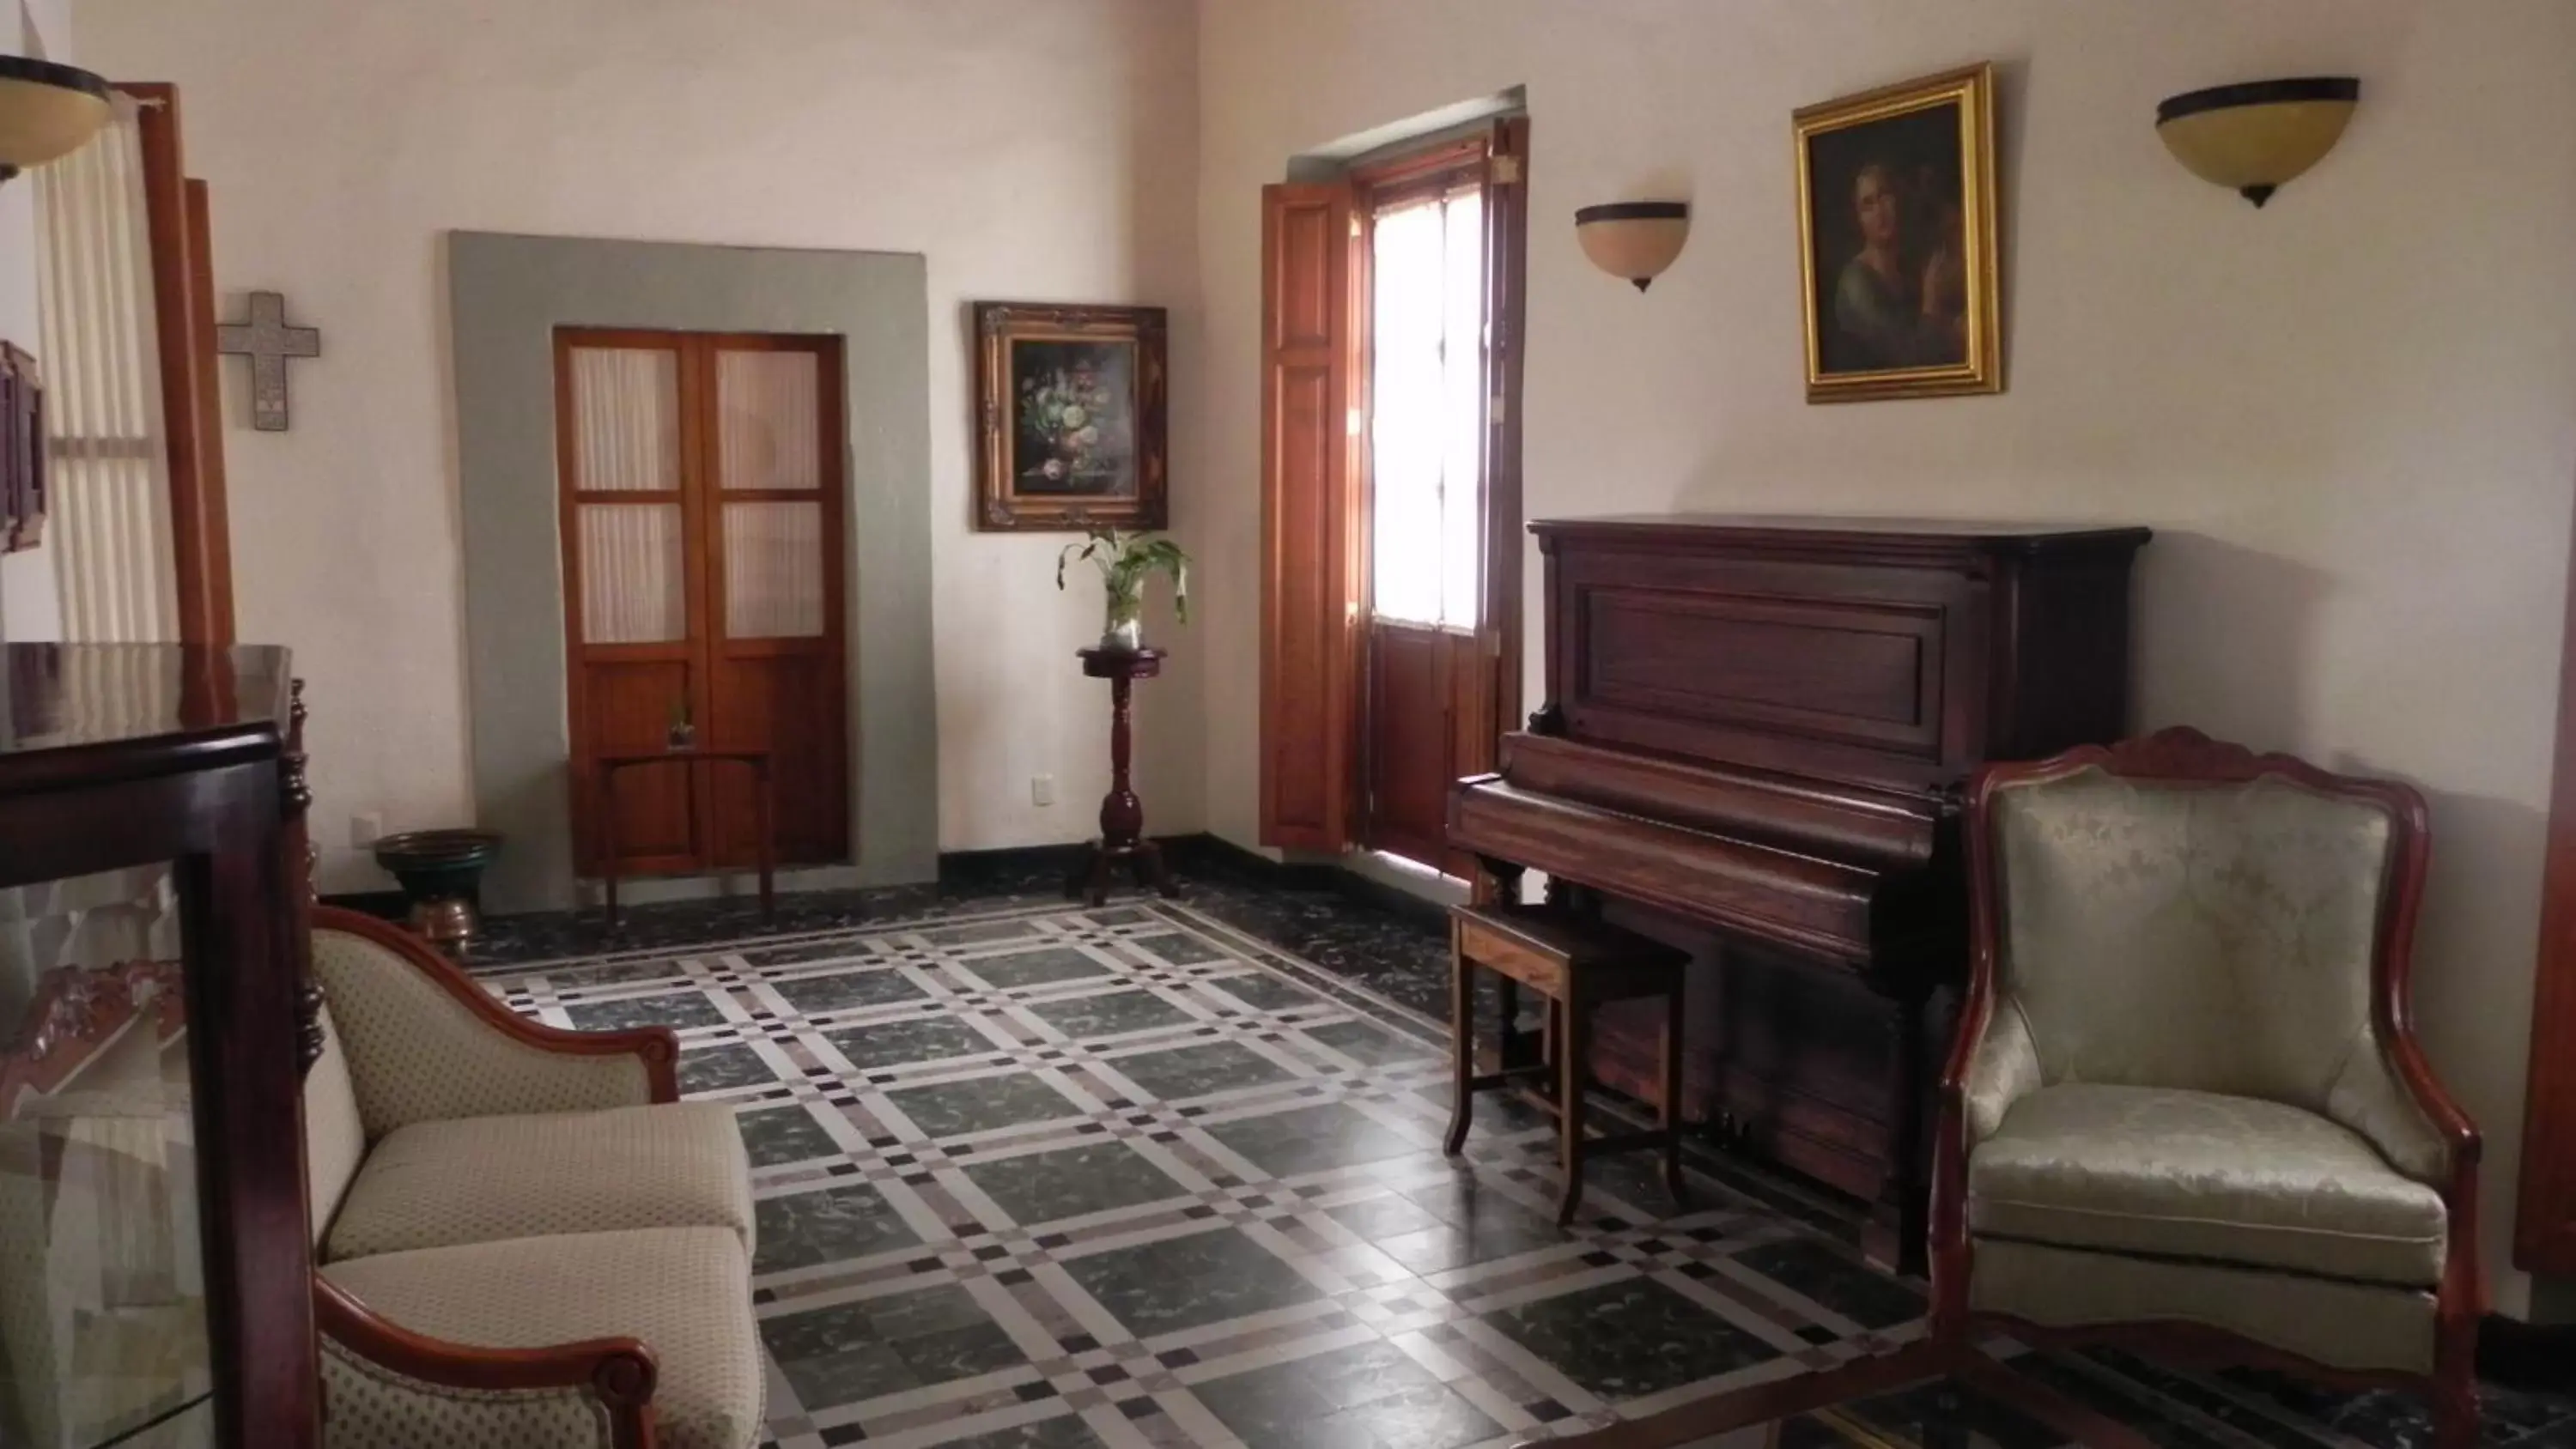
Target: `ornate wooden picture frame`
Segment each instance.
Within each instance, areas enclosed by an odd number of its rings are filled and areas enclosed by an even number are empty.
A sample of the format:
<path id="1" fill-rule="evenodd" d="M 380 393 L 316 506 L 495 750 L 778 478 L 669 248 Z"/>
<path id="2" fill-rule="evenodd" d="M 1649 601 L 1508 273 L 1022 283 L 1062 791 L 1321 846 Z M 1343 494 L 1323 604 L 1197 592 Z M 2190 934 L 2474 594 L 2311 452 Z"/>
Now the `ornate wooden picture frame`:
<path id="1" fill-rule="evenodd" d="M 978 492 L 975 525 L 980 531 L 1079 531 L 1092 528 L 1159 529 L 1167 526 L 1166 312 L 1161 308 L 978 302 L 973 309 L 976 348 Z"/>
<path id="2" fill-rule="evenodd" d="M 1802 108 L 1793 114 L 1809 402 L 2000 392 L 2003 384 L 1994 158 L 1992 65 L 1980 64 Z"/>

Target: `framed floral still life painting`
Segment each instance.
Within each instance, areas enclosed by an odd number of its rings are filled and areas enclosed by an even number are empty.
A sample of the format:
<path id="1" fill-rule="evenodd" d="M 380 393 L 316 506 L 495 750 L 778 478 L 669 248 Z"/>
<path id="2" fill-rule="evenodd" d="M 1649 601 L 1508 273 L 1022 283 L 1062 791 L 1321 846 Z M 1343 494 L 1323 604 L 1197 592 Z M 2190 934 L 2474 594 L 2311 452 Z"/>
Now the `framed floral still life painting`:
<path id="1" fill-rule="evenodd" d="M 1151 530 L 1167 526 L 1166 315 L 1162 308 L 985 303 L 974 304 L 978 399 L 978 529 L 992 531 Z"/>
<path id="2" fill-rule="evenodd" d="M 1994 164 L 1993 68 L 1982 64 L 1799 109 L 1794 124 L 1804 301 L 1808 399 L 1817 402 L 2001 391 L 2003 384 Z"/>

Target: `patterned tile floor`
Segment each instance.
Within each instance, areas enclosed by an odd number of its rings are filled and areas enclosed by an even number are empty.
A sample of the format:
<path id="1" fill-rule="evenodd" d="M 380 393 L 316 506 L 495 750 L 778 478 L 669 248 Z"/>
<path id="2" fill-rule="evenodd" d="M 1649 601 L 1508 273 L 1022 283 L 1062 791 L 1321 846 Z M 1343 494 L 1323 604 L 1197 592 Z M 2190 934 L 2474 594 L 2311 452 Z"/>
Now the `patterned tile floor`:
<path id="1" fill-rule="evenodd" d="M 875 1445 L 1463 1449 L 1568 1433 L 1887 1349 L 1920 1336 L 1921 1287 L 1863 1266 L 1834 1204 L 1722 1160 L 1707 1162 L 1692 1210 L 1675 1214 L 1644 1155 L 1602 1161 L 1574 1230 L 1554 1228 L 1551 1125 L 1488 1097 L 1462 1164 L 1437 1151 L 1447 1111 L 1445 1035 L 1436 1023 L 1190 907 L 1151 902 L 1087 910 L 1055 904 L 961 905 L 860 928 L 516 966 L 488 980 L 514 1008 L 575 1028 L 666 1022 L 682 1033 L 684 1092 L 737 1103 L 753 1162 L 760 1242 L 753 1286 L 770 1365 L 770 1442 L 782 1449 Z M 2402 1397 L 2317 1395 L 2258 1376 L 2186 1376 L 2106 1355 L 2026 1361 L 2028 1370 L 2162 1443 L 2223 1446 L 2420 1443 L 2422 1420 Z M 2566 1403 L 2516 1396 L 2491 1404 L 2493 1443 L 2568 1444 L 2576 1422 Z M 1888 1413 L 1800 1422 L 1758 1443 L 1907 1442 L 1903 1398 Z M 2007 1449 L 2060 1442 L 2006 1407 L 1969 1401 L 1970 1428 Z"/>

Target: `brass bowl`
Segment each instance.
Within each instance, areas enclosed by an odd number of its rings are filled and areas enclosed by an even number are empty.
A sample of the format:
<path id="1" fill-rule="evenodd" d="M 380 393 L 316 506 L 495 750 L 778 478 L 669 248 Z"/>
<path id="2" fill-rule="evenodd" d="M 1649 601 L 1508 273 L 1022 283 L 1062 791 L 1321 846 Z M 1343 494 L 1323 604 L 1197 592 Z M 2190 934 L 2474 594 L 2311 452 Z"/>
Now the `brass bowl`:
<path id="1" fill-rule="evenodd" d="M 439 946 L 461 953 L 480 929 L 476 903 L 482 872 L 498 854 L 503 838 L 498 833 L 471 829 L 439 829 L 403 833 L 379 838 L 371 849 L 378 864 L 396 877 L 410 904 L 409 923 L 415 931 Z"/>

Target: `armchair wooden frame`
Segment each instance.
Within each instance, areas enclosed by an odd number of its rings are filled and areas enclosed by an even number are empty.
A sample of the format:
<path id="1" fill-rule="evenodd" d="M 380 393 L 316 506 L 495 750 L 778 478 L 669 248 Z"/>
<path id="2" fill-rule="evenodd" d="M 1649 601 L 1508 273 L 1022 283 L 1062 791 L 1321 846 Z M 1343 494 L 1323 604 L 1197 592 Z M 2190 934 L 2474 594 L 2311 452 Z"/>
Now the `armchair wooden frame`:
<path id="1" fill-rule="evenodd" d="M 587 1387 L 602 1405 L 613 1449 L 655 1449 L 657 1440 L 652 1398 L 658 1379 L 658 1362 L 651 1348 L 635 1337 L 621 1336 L 534 1348 L 503 1349 L 453 1343 L 420 1335 L 386 1320 L 317 1274 L 314 1278 L 316 1331 L 355 1354 L 400 1376 L 445 1388 L 477 1392 Z M 312 912 L 312 927 L 360 937 L 394 952 L 469 1008 L 477 1018 L 512 1039 L 543 1050 L 578 1056 L 634 1055 L 642 1061 L 653 1103 L 677 1102 L 678 1036 L 667 1026 L 603 1032 L 562 1030 L 529 1019 L 507 1009 L 426 941 L 389 921 L 350 910 L 317 905 Z"/>
<path id="2" fill-rule="evenodd" d="M 587 1388 L 603 1405 L 613 1449 L 655 1449 L 657 1439 L 652 1397 L 658 1378 L 658 1362 L 650 1347 L 630 1335 L 528 1349 L 500 1349 L 457 1344 L 413 1333 L 370 1312 L 357 1300 L 317 1275 L 314 1280 L 316 1331 L 360 1357 L 402 1377 L 449 1389 L 477 1392 Z"/>
<path id="3" fill-rule="evenodd" d="M 2478 1242 L 2479 1131 L 2438 1080 L 2414 1035 L 2409 1000 L 2411 949 L 2428 861 L 2428 814 L 2422 795 L 2404 784 L 2332 774 L 2286 754 L 2257 754 L 2185 727 L 2109 746 L 2088 746 L 2039 762 L 1990 766 L 1976 778 L 1968 807 L 1972 948 L 1969 988 L 1939 1091 L 1931 1217 L 1932 1337 L 1963 1346 L 1978 1328 L 1997 1328 L 2026 1343 L 2113 1342 L 2168 1359 L 2257 1365 L 2341 1386 L 2412 1388 L 2430 1399 L 2440 1449 L 2469 1449 L 2478 1439 L 2475 1348 L 2486 1296 Z M 1995 1005 L 2001 885 L 1990 832 L 1992 805 L 2000 788 L 2063 777 L 2090 768 L 2127 779 L 2234 785 L 2274 775 L 2321 793 L 2373 805 L 2389 817 L 2393 837 L 2373 951 L 2370 1011 L 2376 1034 L 2395 1074 L 2448 1148 L 2448 1181 L 2437 1185 L 2447 1212 L 2447 1247 L 2442 1280 L 2437 1288 L 2434 1365 L 2430 1374 L 2339 1369 L 2208 1325 L 2178 1319 L 2062 1330 L 1970 1309 L 1973 1246 L 1967 1224 L 1968 1125 L 1966 1093 L 1975 1054 Z"/>

